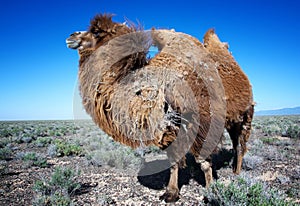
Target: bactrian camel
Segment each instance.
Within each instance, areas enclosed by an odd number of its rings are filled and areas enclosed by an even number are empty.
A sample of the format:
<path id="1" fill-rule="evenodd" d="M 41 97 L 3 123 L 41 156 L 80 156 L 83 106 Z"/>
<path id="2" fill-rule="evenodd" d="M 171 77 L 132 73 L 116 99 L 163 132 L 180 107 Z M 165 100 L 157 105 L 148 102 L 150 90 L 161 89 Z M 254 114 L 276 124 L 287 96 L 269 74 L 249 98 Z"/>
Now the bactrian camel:
<path id="1" fill-rule="evenodd" d="M 112 22 L 112 15 L 97 15 L 92 20 L 88 31 L 74 33 L 66 40 L 69 48 L 77 49 L 80 55 L 79 70 L 80 93 L 83 101 L 84 108 L 98 126 L 115 140 L 133 148 L 155 145 L 166 150 L 171 164 L 169 182 L 165 193 L 160 197 L 167 202 L 175 201 L 179 198 L 178 177 L 178 168 L 185 165 L 185 154 L 188 152 L 192 153 L 204 172 L 207 187 L 212 181 L 212 172 L 210 164 L 207 160 L 221 139 L 225 126 L 228 130 L 232 140 L 235 152 L 234 170 L 237 174 L 240 170 L 242 158 L 246 151 L 246 143 L 249 136 L 253 110 L 251 87 L 247 78 L 236 63 L 226 47 L 219 40 L 212 30 L 205 35 L 203 44 L 195 38 L 183 33 L 167 30 L 158 30 L 144 31 L 135 29 L 124 24 Z M 151 45 L 157 46 L 160 52 L 151 59 L 147 59 L 147 53 Z M 238 86 L 234 85 L 238 80 L 240 74 L 243 78 Z M 228 80 L 235 83 L 224 83 Z M 234 78 L 227 77 L 234 74 Z"/>

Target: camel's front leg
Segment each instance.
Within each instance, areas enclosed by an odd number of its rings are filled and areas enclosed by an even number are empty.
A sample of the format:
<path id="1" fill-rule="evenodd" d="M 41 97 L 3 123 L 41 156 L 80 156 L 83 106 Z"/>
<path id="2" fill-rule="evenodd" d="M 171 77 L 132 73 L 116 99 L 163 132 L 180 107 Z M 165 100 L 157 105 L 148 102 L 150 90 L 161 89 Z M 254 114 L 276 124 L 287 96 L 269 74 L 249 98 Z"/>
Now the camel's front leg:
<path id="1" fill-rule="evenodd" d="M 202 159 L 203 158 L 195 157 L 197 163 L 200 164 L 201 168 L 201 169 L 204 173 L 205 177 L 205 181 L 206 187 L 207 189 L 213 181 L 212 170 L 210 162 L 207 161 Z"/>
<path id="2" fill-rule="evenodd" d="M 171 167 L 170 170 L 170 177 L 168 185 L 166 189 L 166 191 L 160 198 L 160 200 L 165 200 L 165 202 L 174 202 L 178 200 L 179 198 L 178 178 L 178 171 L 179 167 L 177 162 L 176 164 Z"/>
<path id="3" fill-rule="evenodd" d="M 208 188 L 213 181 L 212 170 L 210 163 L 206 161 L 205 161 L 200 164 L 201 166 L 201 170 L 204 172 L 205 176 L 206 188 Z"/>

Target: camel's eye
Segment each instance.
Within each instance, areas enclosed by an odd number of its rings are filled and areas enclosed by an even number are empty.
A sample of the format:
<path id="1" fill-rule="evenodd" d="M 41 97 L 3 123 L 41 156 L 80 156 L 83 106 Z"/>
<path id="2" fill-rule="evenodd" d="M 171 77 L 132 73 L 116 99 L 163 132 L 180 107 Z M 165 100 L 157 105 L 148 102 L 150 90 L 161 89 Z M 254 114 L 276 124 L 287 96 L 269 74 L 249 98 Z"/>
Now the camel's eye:
<path id="1" fill-rule="evenodd" d="M 93 36 L 96 38 L 100 36 L 99 33 L 93 33 Z"/>
<path id="2" fill-rule="evenodd" d="M 73 37 L 77 35 L 81 34 L 81 32 L 75 32 L 73 33 L 69 36 Z"/>

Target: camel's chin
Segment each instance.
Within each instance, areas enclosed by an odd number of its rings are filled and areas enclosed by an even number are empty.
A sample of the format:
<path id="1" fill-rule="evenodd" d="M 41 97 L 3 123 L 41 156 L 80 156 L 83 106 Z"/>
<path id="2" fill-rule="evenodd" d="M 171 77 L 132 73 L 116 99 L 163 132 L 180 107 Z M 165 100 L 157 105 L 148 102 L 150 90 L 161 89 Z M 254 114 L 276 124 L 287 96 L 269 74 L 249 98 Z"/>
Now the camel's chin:
<path id="1" fill-rule="evenodd" d="M 67 47 L 71 49 L 78 49 L 79 48 L 79 44 L 67 44 Z"/>

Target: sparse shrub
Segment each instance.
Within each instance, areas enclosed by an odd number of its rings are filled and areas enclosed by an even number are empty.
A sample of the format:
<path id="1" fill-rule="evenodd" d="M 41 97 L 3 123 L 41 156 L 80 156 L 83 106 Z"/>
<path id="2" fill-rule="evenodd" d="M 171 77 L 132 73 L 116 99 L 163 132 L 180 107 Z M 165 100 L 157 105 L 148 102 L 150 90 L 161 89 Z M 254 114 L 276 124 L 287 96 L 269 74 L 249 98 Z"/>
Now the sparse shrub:
<path id="1" fill-rule="evenodd" d="M 144 149 L 144 153 L 154 153 L 155 154 L 162 153 L 162 151 L 159 147 L 155 146 L 150 146 Z"/>
<path id="2" fill-rule="evenodd" d="M 62 136 L 60 132 L 58 130 L 57 133 L 56 131 L 54 135 L 57 137 L 58 137 Z"/>
<path id="3" fill-rule="evenodd" d="M 279 175 L 278 174 L 277 179 L 281 184 L 286 184 L 291 182 L 290 178 L 284 175 Z"/>
<path id="4" fill-rule="evenodd" d="M 65 190 L 69 193 L 67 194 L 72 194 L 75 190 L 79 189 L 80 185 L 80 184 L 75 182 L 75 180 L 80 173 L 80 171 L 74 171 L 73 169 L 69 168 L 56 167 L 54 172 L 52 175 L 50 182 L 50 186 L 52 186 L 60 190 Z"/>
<path id="5" fill-rule="evenodd" d="M 130 167 L 134 167 L 140 165 L 141 162 L 140 161 L 135 155 L 133 151 L 127 147 L 125 147 L 119 146 L 121 147 L 116 150 L 107 152 L 105 154 L 101 154 L 103 155 L 103 159 L 106 161 L 109 166 L 118 168 L 119 169 L 126 169 Z"/>
<path id="6" fill-rule="evenodd" d="M 6 173 L 7 173 L 8 166 L 7 161 L 3 160 L 0 160 L 0 175 L 2 175 Z"/>
<path id="7" fill-rule="evenodd" d="M 37 157 L 36 158 L 36 153 L 32 152 L 27 153 L 23 154 L 22 160 L 23 159 L 25 161 L 35 160 Z"/>
<path id="8" fill-rule="evenodd" d="M 55 136 L 55 131 L 54 130 L 50 130 L 49 132 L 49 136 Z"/>
<path id="9" fill-rule="evenodd" d="M 264 146 L 262 141 L 261 138 L 255 138 L 251 144 L 251 149 L 249 149 L 249 153 L 252 155 L 255 155 L 263 152 Z"/>
<path id="10" fill-rule="evenodd" d="M 98 166 L 107 165 L 119 169 L 138 168 L 141 164 L 141 158 L 137 157 L 134 152 L 134 151 L 129 148 L 120 146 L 120 147 L 114 150 L 99 149 L 89 153 L 89 159 L 93 164 Z"/>
<path id="11" fill-rule="evenodd" d="M 22 138 L 22 136 L 15 136 L 12 138 L 12 142 L 18 143 L 19 144 L 23 143 Z"/>
<path id="12" fill-rule="evenodd" d="M 98 204 L 103 206 L 114 205 L 116 204 L 116 201 L 110 197 L 105 195 L 103 195 L 97 198 L 97 200 Z"/>
<path id="13" fill-rule="evenodd" d="M 289 188 L 288 189 L 286 193 L 287 194 L 289 198 L 293 198 L 298 199 L 300 195 L 300 187 L 298 184 L 298 188 L 291 187 Z"/>
<path id="14" fill-rule="evenodd" d="M 259 123 L 261 122 L 255 121 L 255 118 L 254 121 L 252 123 L 252 128 L 257 129 L 262 129 L 262 125 Z"/>
<path id="15" fill-rule="evenodd" d="M 38 137 L 36 141 L 35 140 L 35 144 L 39 147 L 44 147 L 49 145 L 50 143 L 51 145 L 52 139 L 51 137 Z"/>
<path id="16" fill-rule="evenodd" d="M 5 147 L 11 142 L 10 138 L 8 138 L 2 137 L 0 140 L 0 148 L 4 148 Z"/>
<path id="17" fill-rule="evenodd" d="M 268 206 L 282 206 L 297 205 L 293 203 L 286 201 L 282 195 L 274 190 L 267 187 L 263 184 L 259 182 L 256 182 L 250 179 L 245 179 L 240 177 L 231 181 L 227 184 L 217 181 L 211 185 L 209 189 L 205 191 L 205 200 L 208 205 L 244 205 L 255 206 L 259 205 Z"/>
<path id="18" fill-rule="evenodd" d="M 78 155 L 82 155 L 83 153 L 81 148 L 79 144 L 66 142 L 62 140 L 58 139 L 57 138 L 54 142 L 54 143 L 56 146 L 56 155 L 59 156 L 63 156 Z"/>
<path id="19" fill-rule="evenodd" d="M 300 127 L 298 125 L 294 124 L 295 125 L 290 125 L 287 130 L 286 133 L 288 137 L 294 138 L 297 139 L 295 138 L 300 138 Z"/>
<path id="20" fill-rule="evenodd" d="M 0 137 L 12 137 L 13 135 L 13 133 L 7 129 L 5 128 L 4 128 L 0 130 Z"/>
<path id="21" fill-rule="evenodd" d="M 44 124 L 39 123 L 39 126 L 33 129 L 33 131 L 31 133 L 35 140 L 36 139 L 38 138 L 36 137 L 44 137 L 49 136 L 48 130 L 47 126 L 48 126 L 47 124 L 43 125 Z"/>
<path id="22" fill-rule="evenodd" d="M 22 158 L 22 160 L 26 162 L 27 166 L 26 164 L 27 167 L 34 166 L 42 167 L 46 167 L 48 166 L 46 158 L 43 157 L 33 152 L 28 152 L 30 153 L 25 153 Z"/>
<path id="23" fill-rule="evenodd" d="M 273 144 L 279 141 L 278 140 L 278 139 L 274 137 L 263 137 L 261 138 L 260 138 L 263 143 L 266 144 Z"/>
<path id="24" fill-rule="evenodd" d="M 247 170 L 252 170 L 256 168 L 257 166 L 263 162 L 263 158 L 255 155 L 252 156 L 248 154 L 246 154 L 243 159 L 243 163 L 242 164 L 243 168 L 245 168 Z"/>
<path id="25" fill-rule="evenodd" d="M 26 136 L 21 135 L 17 136 L 13 136 L 12 138 L 12 142 L 18 143 L 19 144 L 24 143 L 28 143 L 32 142 L 33 138 L 30 136 Z"/>
<path id="26" fill-rule="evenodd" d="M 83 146 L 86 152 L 88 160 L 93 164 L 99 166 L 104 165 L 108 165 L 115 168 L 120 169 L 126 169 L 130 168 L 132 169 L 136 169 L 140 167 L 142 160 L 138 153 L 132 149 L 114 141 L 106 135 L 99 136 L 90 136 L 87 140 L 86 138 Z"/>
<path id="27" fill-rule="evenodd" d="M 268 125 L 262 128 L 263 132 L 267 134 L 268 136 L 272 136 L 281 135 L 282 131 L 282 129 L 275 123 Z"/>
<path id="28" fill-rule="evenodd" d="M 47 139 L 43 139 L 43 141 L 45 141 L 53 143 L 49 145 L 48 148 L 47 152 L 50 157 L 58 157 L 74 155 L 83 155 L 83 152 L 81 146 L 77 143 L 70 143 L 66 141 L 59 139 L 55 139 L 54 141 Z"/>
<path id="29" fill-rule="evenodd" d="M 56 157 L 57 155 L 57 146 L 54 144 L 50 144 L 48 147 L 47 151 L 47 155 L 49 155 L 51 157 Z"/>
<path id="30" fill-rule="evenodd" d="M 0 148 L 0 160 L 6 160 L 10 159 L 12 152 L 10 148 L 6 147 L 2 148 Z"/>
<path id="31" fill-rule="evenodd" d="M 33 188 L 36 192 L 36 197 L 33 201 L 33 205 L 51 205 L 68 206 L 72 204 L 71 197 L 74 193 L 77 190 L 82 186 L 76 182 L 76 179 L 80 173 L 79 171 L 75 171 L 70 168 L 57 167 L 50 178 L 39 180 L 36 181 Z"/>
<path id="32" fill-rule="evenodd" d="M 52 206 L 51 203 L 50 196 L 43 195 L 39 194 L 38 193 L 33 201 L 32 200 L 32 205 L 35 206 Z"/>
<path id="33" fill-rule="evenodd" d="M 253 128 L 262 130 L 262 132 L 269 136 L 285 136 L 293 138 L 300 138 L 300 126 L 299 124 L 300 120 L 299 116 L 264 116 L 262 117 L 255 117 L 253 122 L 252 124 Z"/>
<path id="34" fill-rule="evenodd" d="M 67 206 L 71 205 L 72 202 L 69 196 L 70 195 L 59 193 L 60 192 L 55 192 L 55 194 L 51 196 L 51 204 L 57 206 Z"/>
<path id="35" fill-rule="evenodd" d="M 262 126 L 260 125 L 258 125 L 253 128 L 257 129 L 262 129 Z"/>

